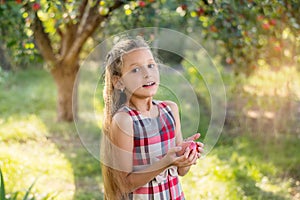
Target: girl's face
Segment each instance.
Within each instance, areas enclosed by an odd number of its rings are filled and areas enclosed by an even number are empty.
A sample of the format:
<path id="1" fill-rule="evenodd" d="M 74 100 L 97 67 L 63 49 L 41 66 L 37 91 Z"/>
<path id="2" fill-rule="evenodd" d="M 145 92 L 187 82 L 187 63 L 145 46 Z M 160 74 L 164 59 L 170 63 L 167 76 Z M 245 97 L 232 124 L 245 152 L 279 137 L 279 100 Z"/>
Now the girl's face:
<path id="1" fill-rule="evenodd" d="M 126 89 L 130 94 L 138 97 L 143 98 L 151 97 L 155 95 L 157 91 L 159 83 L 159 75 L 158 66 L 155 61 L 151 52 L 151 51 L 145 48 L 140 48 L 142 49 L 137 49 L 123 55 L 123 62 L 122 75 L 121 79 Z"/>

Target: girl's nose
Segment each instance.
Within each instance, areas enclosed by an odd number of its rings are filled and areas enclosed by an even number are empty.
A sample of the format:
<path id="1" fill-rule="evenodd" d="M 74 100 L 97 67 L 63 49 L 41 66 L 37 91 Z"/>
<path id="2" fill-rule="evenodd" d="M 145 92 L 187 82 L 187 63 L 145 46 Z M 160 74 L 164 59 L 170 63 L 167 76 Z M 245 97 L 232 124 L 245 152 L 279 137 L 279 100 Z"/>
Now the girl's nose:
<path id="1" fill-rule="evenodd" d="M 144 78 L 149 78 L 149 74 L 147 73 L 145 73 L 144 76 Z"/>
<path id="2" fill-rule="evenodd" d="M 144 72 L 144 78 L 149 78 L 151 76 L 150 71 L 147 67 L 144 67 L 143 74 Z"/>

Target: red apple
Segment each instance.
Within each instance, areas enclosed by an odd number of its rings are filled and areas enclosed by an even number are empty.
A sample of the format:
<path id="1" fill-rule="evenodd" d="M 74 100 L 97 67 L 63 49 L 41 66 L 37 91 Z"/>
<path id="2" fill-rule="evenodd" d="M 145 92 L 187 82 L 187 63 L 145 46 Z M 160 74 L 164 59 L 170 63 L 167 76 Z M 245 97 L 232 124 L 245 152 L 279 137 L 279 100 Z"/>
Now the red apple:
<path id="1" fill-rule="evenodd" d="M 183 142 L 180 146 L 183 148 L 178 152 L 177 151 L 177 156 L 180 156 L 184 154 L 186 150 L 187 147 L 189 147 L 190 151 L 191 151 L 195 149 L 198 151 L 196 152 L 200 152 L 198 150 L 198 144 L 196 142 L 192 141 L 187 141 Z"/>
<path id="2" fill-rule="evenodd" d="M 197 147 L 198 147 L 197 143 L 196 142 L 192 142 L 189 147 L 191 150 L 197 150 L 198 151 Z"/>
<path id="3" fill-rule="evenodd" d="M 210 31 L 212 32 L 216 32 L 214 33 L 218 32 L 218 31 L 217 27 L 213 25 L 213 26 L 210 27 Z"/>
<path id="4" fill-rule="evenodd" d="M 282 49 L 280 45 L 276 45 L 275 47 L 274 45 L 274 50 L 277 52 L 281 52 Z"/>
<path id="5" fill-rule="evenodd" d="M 22 2 L 22 0 L 15 0 L 17 4 L 21 4 Z"/>
<path id="6" fill-rule="evenodd" d="M 248 31 L 244 31 L 243 34 L 244 36 L 248 37 L 249 35 Z"/>
<path id="7" fill-rule="evenodd" d="M 187 10 L 187 5 L 186 4 L 182 4 L 181 6 L 182 10 Z"/>
<path id="8" fill-rule="evenodd" d="M 264 23 L 263 22 L 262 27 L 264 30 L 269 30 L 270 28 L 270 24 L 268 23 Z"/>
<path id="9" fill-rule="evenodd" d="M 146 5 L 147 4 L 143 1 L 139 1 L 138 3 L 139 7 L 145 7 Z"/>
<path id="10" fill-rule="evenodd" d="M 276 20 L 275 19 L 271 19 L 269 22 L 270 25 L 275 26 L 276 24 Z"/>
<path id="11" fill-rule="evenodd" d="M 200 16 L 204 14 L 205 12 L 206 11 L 202 8 L 198 8 L 196 11 L 198 16 Z"/>
<path id="12" fill-rule="evenodd" d="M 256 70 L 257 68 L 257 66 L 256 65 L 252 65 L 250 68 L 253 70 Z"/>
<path id="13" fill-rule="evenodd" d="M 258 21 L 260 21 L 264 19 L 264 16 L 260 15 L 258 15 L 257 18 Z"/>
<path id="14" fill-rule="evenodd" d="M 39 3 L 35 3 L 32 5 L 32 9 L 35 11 L 38 11 L 41 7 Z"/>
<path id="15" fill-rule="evenodd" d="M 233 64 L 234 63 L 234 59 L 230 58 L 232 57 L 227 57 L 226 59 L 226 63 L 229 64 Z"/>

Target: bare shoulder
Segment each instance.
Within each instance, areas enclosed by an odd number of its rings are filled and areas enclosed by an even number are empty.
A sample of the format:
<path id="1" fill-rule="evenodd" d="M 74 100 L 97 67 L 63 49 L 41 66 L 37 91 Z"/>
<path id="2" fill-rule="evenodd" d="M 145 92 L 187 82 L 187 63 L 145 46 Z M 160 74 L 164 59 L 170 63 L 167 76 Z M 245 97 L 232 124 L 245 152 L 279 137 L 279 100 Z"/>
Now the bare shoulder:
<path id="1" fill-rule="evenodd" d="M 128 113 L 122 112 L 118 112 L 113 116 L 112 123 L 112 129 L 114 130 L 121 131 L 128 134 L 128 135 L 132 135 L 133 129 L 132 125 L 133 123 L 132 119 Z"/>
<path id="2" fill-rule="evenodd" d="M 169 100 L 165 100 L 167 101 L 164 101 L 171 109 L 173 113 L 178 113 L 178 105 L 174 102 Z"/>
<path id="3" fill-rule="evenodd" d="M 125 112 L 118 112 L 114 115 L 112 120 L 118 122 L 132 122 L 132 120 L 129 114 Z"/>

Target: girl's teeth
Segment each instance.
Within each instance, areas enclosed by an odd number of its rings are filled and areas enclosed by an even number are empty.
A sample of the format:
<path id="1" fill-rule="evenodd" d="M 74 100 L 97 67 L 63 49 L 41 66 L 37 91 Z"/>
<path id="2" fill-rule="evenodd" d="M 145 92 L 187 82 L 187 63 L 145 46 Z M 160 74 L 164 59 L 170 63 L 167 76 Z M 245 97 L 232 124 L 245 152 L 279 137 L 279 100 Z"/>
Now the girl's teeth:
<path id="1" fill-rule="evenodd" d="M 150 86 L 154 85 L 154 82 L 150 82 L 144 85 L 145 86 Z"/>

